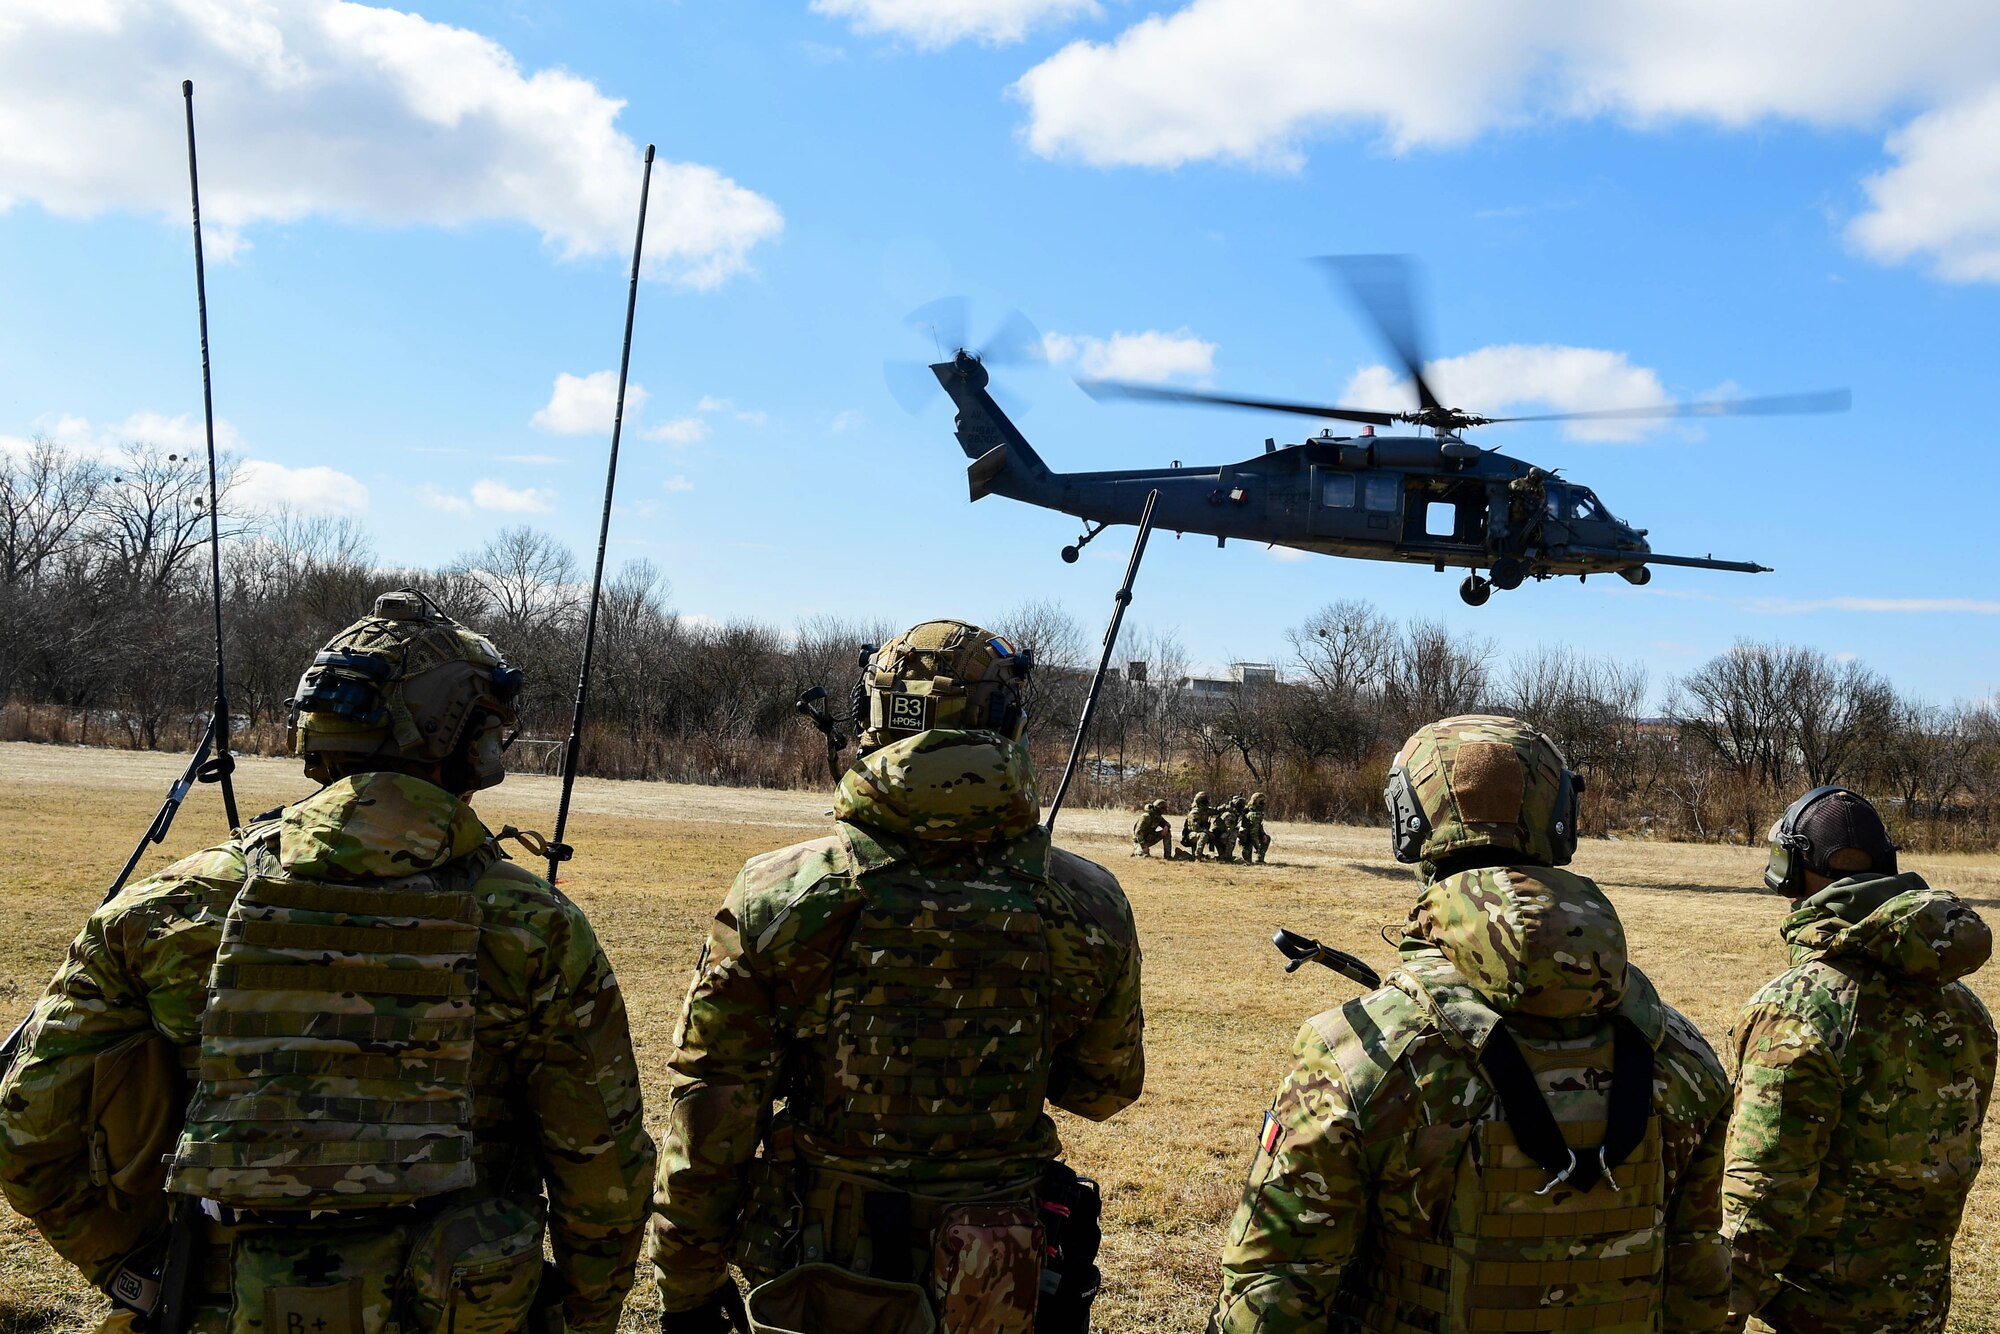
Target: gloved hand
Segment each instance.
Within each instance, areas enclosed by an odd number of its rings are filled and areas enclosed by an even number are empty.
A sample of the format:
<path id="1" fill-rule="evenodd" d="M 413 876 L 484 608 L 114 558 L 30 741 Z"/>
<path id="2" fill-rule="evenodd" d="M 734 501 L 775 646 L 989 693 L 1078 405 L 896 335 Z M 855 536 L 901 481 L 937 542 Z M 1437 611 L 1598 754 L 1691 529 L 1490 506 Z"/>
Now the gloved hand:
<path id="1" fill-rule="evenodd" d="M 733 1280 L 726 1281 L 694 1308 L 677 1312 L 661 1312 L 660 1323 L 662 1334 L 728 1334 L 732 1330 L 748 1334 L 750 1325 L 740 1292 Z"/>

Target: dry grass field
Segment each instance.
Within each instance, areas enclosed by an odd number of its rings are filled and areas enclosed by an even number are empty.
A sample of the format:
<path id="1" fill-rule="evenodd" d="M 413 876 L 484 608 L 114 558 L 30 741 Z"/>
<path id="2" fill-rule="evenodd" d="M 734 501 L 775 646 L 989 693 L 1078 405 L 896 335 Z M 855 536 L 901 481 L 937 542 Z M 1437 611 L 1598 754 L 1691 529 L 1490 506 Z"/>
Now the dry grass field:
<path id="1" fill-rule="evenodd" d="M 1062 843 L 1111 866 L 1129 889 L 1145 949 L 1149 1090 L 1138 1104 L 1104 1126 L 1064 1121 L 1071 1158 L 1106 1185 L 1105 1294 L 1097 1306 L 1097 1328 L 1113 1331 L 1199 1330 L 1216 1277 L 1215 1256 L 1266 1106 L 1303 1017 L 1355 994 L 1352 985 L 1319 968 L 1287 977 L 1268 936 L 1286 924 L 1385 964 L 1391 953 L 1377 931 L 1402 920 L 1414 883 L 1375 830 L 1274 824 L 1271 865 L 1216 867 L 1129 859 L 1126 814 L 1078 811 L 1063 817 Z M 649 1098 L 658 1096 L 673 1022 L 710 913 L 746 856 L 823 830 L 826 799 L 813 795 L 584 781 L 571 831 L 579 856 L 563 887 L 594 919 L 627 993 Z M 177 758 L 8 744 L 0 747 L 0 819 L 9 847 L 0 876 L 0 1005 L 9 1020 L 32 1002 L 179 767 Z M 1637 960 L 1721 1049 L 1740 1002 L 1784 964 L 1775 931 L 1783 904 L 1758 892 L 1759 850 L 1590 840 L 1575 865 L 1610 890 L 1627 925 Z M 0 1207 L 0 1334 L 89 1329 L 100 1306 L 21 1220 Z M 2000 1176 L 1981 1180 L 1959 1241 L 1954 1331 L 2000 1330 Z M 1989 909 L 2000 908 L 2000 858 L 1911 858 L 1912 867 Z M 488 823 L 549 828 L 555 783 L 524 778 L 486 795 L 479 805 Z M 246 814 L 302 794 L 307 785 L 290 764 L 247 760 L 239 773 Z M 142 870 L 219 837 L 219 798 L 198 789 L 164 851 L 142 863 Z M 651 1297 L 642 1282 L 627 1314 L 630 1329 L 650 1328 Z M 2000 966 L 1973 979 L 1989 1006 L 2000 1002 Z"/>

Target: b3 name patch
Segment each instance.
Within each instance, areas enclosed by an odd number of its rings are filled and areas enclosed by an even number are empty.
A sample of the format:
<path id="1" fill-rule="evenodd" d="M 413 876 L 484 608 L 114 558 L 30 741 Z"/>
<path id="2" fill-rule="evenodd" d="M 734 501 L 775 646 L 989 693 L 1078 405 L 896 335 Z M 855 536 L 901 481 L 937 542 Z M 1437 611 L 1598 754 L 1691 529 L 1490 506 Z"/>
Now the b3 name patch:
<path id="1" fill-rule="evenodd" d="M 930 729 L 931 699 L 928 695 L 893 694 L 888 697 L 889 711 L 887 726 L 893 730 L 921 731 Z"/>

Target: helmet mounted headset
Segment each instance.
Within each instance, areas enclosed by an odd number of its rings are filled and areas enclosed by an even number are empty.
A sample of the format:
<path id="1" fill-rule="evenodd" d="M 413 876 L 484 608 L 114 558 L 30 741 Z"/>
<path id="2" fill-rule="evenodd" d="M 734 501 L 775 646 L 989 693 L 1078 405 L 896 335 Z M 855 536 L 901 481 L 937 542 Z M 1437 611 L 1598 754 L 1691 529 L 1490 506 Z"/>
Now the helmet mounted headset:
<path id="1" fill-rule="evenodd" d="M 1529 860 L 1560 866 L 1571 862 L 1577 845 L 1580 800 L 1586 785 L 1582 776 L 1568 767 L 1559 749 L 1545 735 L 1517 719 L 1473 714 L 1441 721 L 1415 732 L 1398 753 L 1384 791 L 1394 857 L 1403 864 L 1435 861 L 1478 849 L 1504 849 Z"/>
<path id="2" fill-rule="evenodd" d="M 1766 887 L 1796 901 L 1808 895 L 1805 876 L 1808 871 L 1836 880 L 1863 870 L 1889 875 L 1897 873 L 1897 850 L 1872 803 L 1858 793 L 1839 785 L 1822 785 L 1796 798 L 1769 831 L 1769 857 L 1763 878 Z M 1838 868 L 1831 860 L 1844 850 L 1864 853 L 1870 862 L 1867 868 Z"/>

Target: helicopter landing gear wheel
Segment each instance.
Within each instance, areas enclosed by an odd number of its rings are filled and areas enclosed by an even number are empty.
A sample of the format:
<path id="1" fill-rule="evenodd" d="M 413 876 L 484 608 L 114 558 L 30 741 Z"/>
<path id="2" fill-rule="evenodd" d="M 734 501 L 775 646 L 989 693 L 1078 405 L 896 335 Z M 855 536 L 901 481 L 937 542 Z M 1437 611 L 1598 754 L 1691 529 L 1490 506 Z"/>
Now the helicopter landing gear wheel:
<path id="1" fill-rule="evenodd" d="M 1476 607 L 1484 605 L 1490 598 L 1493 586 L 1486 580 L 1475 574 L 1469 574 L 1462 582 L 1459 589 L 1460 598 L 1468 605 Z"/>
<path id="2" fill-rule="evenodd" d="M 1075 544 L 1063 547 L 1060 554 L 1063 562 L 1073 564 L 1078 561 L 1082 548 L 1087 545 L 1109 525 L 1105 522 L 1092 523 L 1086 519 L 1086 528 Z"/>
<path id="3" fill-rule="evenodd" d="M 1525 563 L 1517 557 L 1503 556 L 1493 563 L 1490 573 L 1490 581 L 1493 586 L 1504 591 L 1511 591 L 1520 587 L 1526 576 L 1527 570 Z"/>

